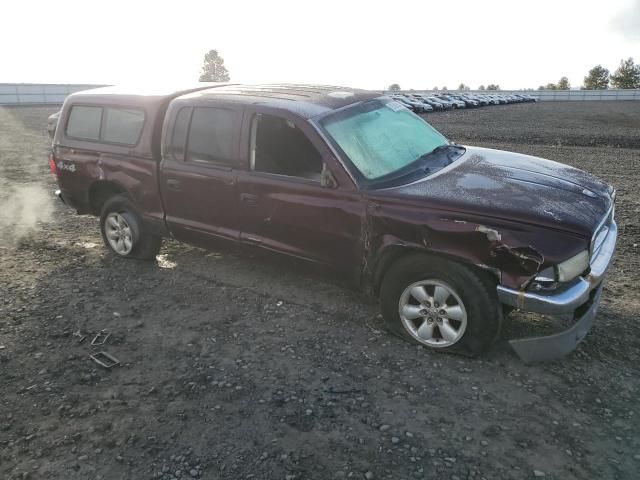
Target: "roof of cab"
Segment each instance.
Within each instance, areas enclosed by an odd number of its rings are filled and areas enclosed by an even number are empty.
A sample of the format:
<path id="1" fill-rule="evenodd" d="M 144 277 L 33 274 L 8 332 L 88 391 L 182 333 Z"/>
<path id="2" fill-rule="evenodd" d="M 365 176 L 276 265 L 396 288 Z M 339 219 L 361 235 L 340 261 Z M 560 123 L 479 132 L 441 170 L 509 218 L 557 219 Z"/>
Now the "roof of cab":
<path id="1" fill-rule="evenodd" d="M 177 100 L 190 100 L 197 99 L 204 102 L 221 100 L 241 103 L 266 105 L 291 111 L 304 118 L 311 118 L 343 107 L 364 100 L 380 97 L 380 93 L 372 91 L 337 86 L 286 84 L 252 85 L 230 84 L 193 92 L 182 96 Z"/>
<path id="2" fill-rule="evenodd" d="M 75 92 L 68 96 L 70 103 L 81 103 L 118 104 L 126 103 L 143 104 L 151 104 L 171 99 L 188 93 L 211 88 L 228 85 L 228 83 L 201 82 L 188 85 L 152 84 L 108 86 Z"/>

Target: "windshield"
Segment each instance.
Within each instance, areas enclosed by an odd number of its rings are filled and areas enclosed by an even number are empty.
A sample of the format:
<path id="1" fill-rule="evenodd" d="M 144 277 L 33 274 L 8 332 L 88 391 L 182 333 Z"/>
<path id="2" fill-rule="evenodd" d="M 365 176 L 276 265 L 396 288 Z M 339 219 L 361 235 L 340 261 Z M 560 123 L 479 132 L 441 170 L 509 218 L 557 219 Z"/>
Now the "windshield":
<path id="1" fill-rule="evenodd" d="M 417 161 L 426 154 L 440 146 L 449 144 L 447 139 L 419 117 L 397 102 L 390 99 L 375 99 L 357 104 L 323 118 L 320 122 L 333 141 L 338 145 L 358 171 L 365 179 L 372 180 L 391 175 Z"/>

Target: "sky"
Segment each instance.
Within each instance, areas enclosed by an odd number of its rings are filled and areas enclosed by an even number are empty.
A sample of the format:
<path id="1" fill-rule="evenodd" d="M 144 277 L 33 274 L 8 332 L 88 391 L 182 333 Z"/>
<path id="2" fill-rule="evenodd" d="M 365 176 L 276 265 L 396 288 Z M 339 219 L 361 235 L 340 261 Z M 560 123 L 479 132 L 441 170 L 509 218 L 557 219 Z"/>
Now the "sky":
<path id="1" fill-rule="evenodd" d="M 455 88 L 462 82 L 474 88 L 494 82 L 504 89 L 533 88 L 568 77 L 573 87 L 579 87 L 589 69 L 599 63 L 613 71 L 622 58 L 633 57 L 640 63 L 640 0 L 611 0 L 600 2 L 571 0 L 479 1 L 449 0 L 440 2 L 396 0 L 358 2 L 345 0 L 202 1 L 83 0 L 7 1 L 0 7 L 0 82 L 132 84 L 151 81 L 174 84 L 197 82 L 205 52 L 215 48 L 223 57 L 234 83 L 311 83 L 382 89 L 395 82 L 407 89 Z"/>

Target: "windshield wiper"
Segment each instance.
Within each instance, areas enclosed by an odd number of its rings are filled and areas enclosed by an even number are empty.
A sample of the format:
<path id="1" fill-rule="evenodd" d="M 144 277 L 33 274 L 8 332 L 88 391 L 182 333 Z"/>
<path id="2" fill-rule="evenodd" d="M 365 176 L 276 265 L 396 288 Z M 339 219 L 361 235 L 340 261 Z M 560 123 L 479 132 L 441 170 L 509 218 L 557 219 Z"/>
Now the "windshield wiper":
<path id="1" fill-rule="evenodd" d="M 462 154 L 466 148 L 452 143 L 448 143 L 444 144 L 438 146 L 431 151 L 426 153 L 422 155 L 416 160 L 420 160 L 427 159 L 444 151 L 447 151 L 447 159 L 452 160 L 451 156 L 454 152 L 453 150 Z"/>
<path id="2" fill-rule="evenodd" d="M 440 152 L 448 149 L 454 145 L 451 144 L 442 144 L 444 145 L 440 145 L 427 154 L 428 155 Z"/>
<path id="3" fill-rule="evenodd" d="M 425 173 L 431 173 L 434 171 L 449 165 L 456 159 L 452 157 L 458 153 L 458 157 L 465 151 L 464 147 L 454 144 L 447 143 L 438 146 L 431 151 L 420 156 L 416 161 L 421 163 Z M 443 152 L 448 152 L 445 156 L 439 154 Z"/>

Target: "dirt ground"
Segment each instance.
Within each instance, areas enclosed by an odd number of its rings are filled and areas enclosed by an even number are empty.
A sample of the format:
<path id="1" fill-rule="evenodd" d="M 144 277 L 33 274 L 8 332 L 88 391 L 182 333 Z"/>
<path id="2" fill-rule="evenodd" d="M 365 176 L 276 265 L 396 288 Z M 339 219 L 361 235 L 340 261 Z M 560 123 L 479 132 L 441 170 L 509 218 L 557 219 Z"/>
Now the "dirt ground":
<path id="1" fill-rule="evenodd" d="M 618 189 L 617 217 L 620 233 L 617 257 L 608 277 L 598 320 L 584 342 L 572 355 L 558 362 L 528 366 L 518 361 L 503 339 L 488 353 L 476 359 L 433 353 L 402 342 L 383 331 L 376 302 L 303 265 L 256 253 L 210 252 L 167 241 L 156 263 L 116 260 L 102 247 L 96 218 L 78 216 L 51 196 L 56 185 L 47 165 L 46 117 L 56 108 L 0 108 L 0 478 L 5 479 L 376 479 L 638 479 L 640 470 L 640 192 L 640 102 L 569 102 L 515 105 L 433 114 L 426 119 L 455 141 L 517 151 L 565 162 L 599 175 Z M 107 371 L 87 358 L 102 349 L 121 360 L 122 366 Z M 505 335 L 539 327 L 516 314 Z M 105 345 L 92 348 L 91 339 L 104 328 L 112 332 Z"/>

